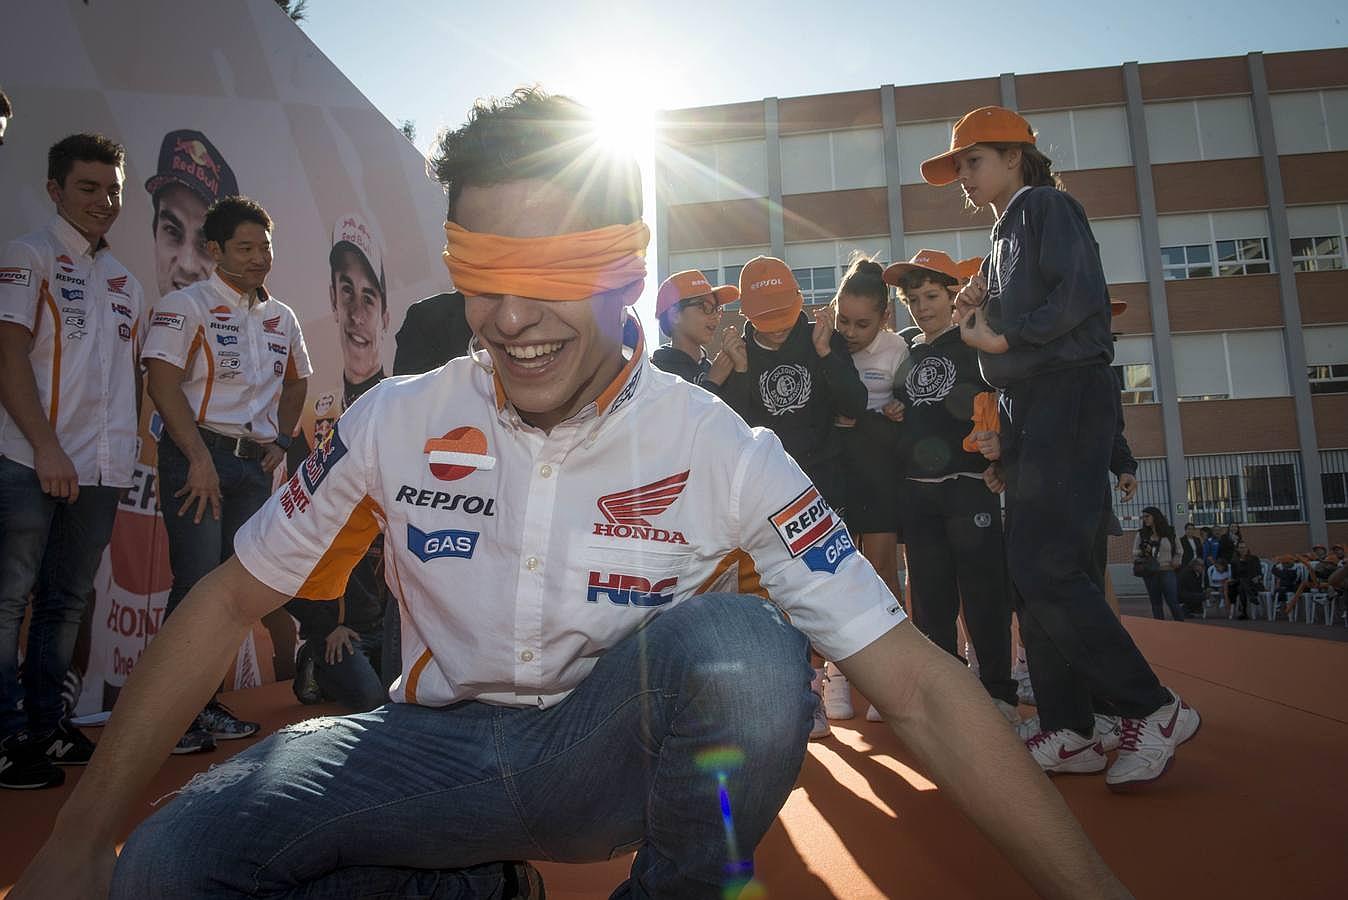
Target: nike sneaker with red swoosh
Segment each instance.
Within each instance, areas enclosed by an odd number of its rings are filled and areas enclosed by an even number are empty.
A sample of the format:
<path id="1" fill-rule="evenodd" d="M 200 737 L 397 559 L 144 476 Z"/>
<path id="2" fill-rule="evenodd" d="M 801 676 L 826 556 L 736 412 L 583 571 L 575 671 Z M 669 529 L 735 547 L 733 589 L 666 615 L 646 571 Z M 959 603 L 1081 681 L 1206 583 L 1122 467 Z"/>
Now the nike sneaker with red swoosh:
<path id="1" fill-rule="evenodd" d="M 1119 754 L 1107 773 L 1106 784 L 1112 790 L 1121 791 L 1143 786 L 1161 777 L 1166 772 L 1173 761 L 1175 750 L 1179 745 L 1193 737 L 1201 723 L 1200 714 L 1171 691 L 1171 701 L 1145 718 L 1122 718 Z"/>
<path id="2" fill-rule="evenodd" d="M 1107 761 L 1099 741 L 1094 737 L 1084 737 L 1069 728 L 1050 731 L 1041 731 L 1025 741 L 1026 747 L 1045 772 L 1052 774 L 1092 774 L 1106 769 Z"/>

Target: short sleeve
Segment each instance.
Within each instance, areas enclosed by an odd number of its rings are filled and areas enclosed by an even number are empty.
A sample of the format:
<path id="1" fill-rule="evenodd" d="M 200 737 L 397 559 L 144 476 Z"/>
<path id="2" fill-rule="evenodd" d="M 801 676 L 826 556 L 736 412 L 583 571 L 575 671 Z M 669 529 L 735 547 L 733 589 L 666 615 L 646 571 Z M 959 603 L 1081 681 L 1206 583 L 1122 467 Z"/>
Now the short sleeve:
<path id="1" fill-rule="evenodd" d="M 293 475 L 236 534 L 234 551 L 245 568 L 258 580 L 287 596 L 329 601 L 342 595 L 352 570 L 379 531 L 382 513 L 375 498 L 372 474 L 376 469 L 372 436 L 376 432 L 377 389 L 372 389 L 351 406 Z"/>
<path id="2" fill-rule="evenodd" d="M 152 359 L 163 361 L 182 369 L 186 368 L 192 342 L 198 326 L 192 301 L 185 292 L 177 291 L 165 295 L 148 313 L 141 353 L 142 362 Z"/>
<path id="3" fill-rule="evenodd" d="M 0 321 L 21 325 L 30 332 L 34 330 L 43 275 L 39 256 L 33 247 L 19 241 L 10 241 L 0 253 Z"/>
<path id="4" fill-rule="evenodd" d="M 313 373 L 311 362 L 301 327 L 297 316 L 290 309 L 290 316 L 292 323 L 292 336 L 290 345 L 289 364 L 294 368 L 294 379 L 309 378 Z"/>
<path id="5" fill-rule="evenodd" d="M 732 487 L 733 509 L 739 530 L 739 546 L 753 558 L 763 589 L 826 658 L 836 661 L 855 654 L 904 620 L 903 608 L 853 543 L 846 526 L 783 448 L 775 433 L 755 428 L 739 460 Z"/>

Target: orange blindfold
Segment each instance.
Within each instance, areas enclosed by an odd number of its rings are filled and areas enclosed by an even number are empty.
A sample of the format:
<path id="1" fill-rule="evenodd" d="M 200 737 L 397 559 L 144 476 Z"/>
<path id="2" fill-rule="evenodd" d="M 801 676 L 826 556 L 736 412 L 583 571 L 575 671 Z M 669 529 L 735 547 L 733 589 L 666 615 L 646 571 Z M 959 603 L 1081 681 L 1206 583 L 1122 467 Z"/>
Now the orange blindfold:
<path id="1" fill-rule="evenodd" d="M 502 294 L 551 301 L 577 301 L 645 279 L 645 254 L 651 233 L 643 221 L 623 226 L 609 226 L 595 230 L 532 238 L 518 238 L 470 232 L 455 223 L 445 222 L 447 243 L 443 256 L 456 289 L 467 295 Z"/>

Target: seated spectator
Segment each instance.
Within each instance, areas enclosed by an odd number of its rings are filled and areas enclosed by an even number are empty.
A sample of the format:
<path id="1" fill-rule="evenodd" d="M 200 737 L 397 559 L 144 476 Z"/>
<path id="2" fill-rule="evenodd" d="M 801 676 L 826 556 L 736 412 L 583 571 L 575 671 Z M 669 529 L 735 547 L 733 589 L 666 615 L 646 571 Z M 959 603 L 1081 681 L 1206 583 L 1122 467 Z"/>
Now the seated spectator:
<path id="1" fill-rule="evenodd" d="M 1225 605 L 1232 601 L 1229 592 L 1231 575 L 1229 564 L 1224 559 L 1217 557 L 1207 570 L 1208 588 L 1214 592 L 1220 600 L 1221 604 Z"/>
<path id="2" fill-rule="evenodd" d="M 1202 556 L 1205 567 L 1211 567 L 1216 561 L 1219 555 L 1220 543 L 1212 528 L 1206 526 L 1201 529 L 1201 533 L 1203 538 L 1202 549 Z"/>
<path id="3" fill-rule="evenodd" d="M 1304 559 L 1304 577 L 1300 579 L 1294 593 L 1283 610 L 1289 620 L 1293 619 L 1301 597 L 1306 591 L 1324 589 L 1328 587 L 1330 578 L 1341 565 L 1340 557 L 1331 557 L 1324 545 L 1315 545 L 1309 558 Z M 1342 549 L 1338 548 L 1341 554 Z"/>
<path id="4" fill-rule="evenodd" d="M 1195 558 L 1180 572 L 1178 588 L 1178 599 L 1186 615 L 1201 615 L 1205 604 L 1206 594 L 1204 583 L 1204 568 L 1202 559 Z"/>
<path id="5" fill-rule="evenodd" d="M 1248 607 L 1251 602 L 1258 603 L 1262 585 L 1263 575 L 1259 557 L 1251 553 L 1247 544 L 1242 541 L 1236 545 L 1235 558 L 1231 565 L 1231 582 L 1228 588 L 1228 595 L 1232 603 L 1237 604 L 1236 619 L 1243 620 L 1248 618 Z"/>
<path id="6" fill-rule="evenodd" d="M 1285 555 L 1277 559 L 1272 569 L 1274 592 L 1274 602 L 1283 606 L 1282 612 L 1286 613 L 1290 620 L 1303 586 L 1303 569 L 1293 556 Z"/>

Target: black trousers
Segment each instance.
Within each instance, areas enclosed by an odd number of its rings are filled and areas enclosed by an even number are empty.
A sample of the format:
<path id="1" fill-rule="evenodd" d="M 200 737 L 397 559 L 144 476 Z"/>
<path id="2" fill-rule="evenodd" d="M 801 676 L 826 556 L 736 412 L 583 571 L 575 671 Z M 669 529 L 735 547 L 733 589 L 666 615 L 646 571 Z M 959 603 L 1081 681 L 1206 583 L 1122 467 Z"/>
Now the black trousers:
<path id="1" fill-rule="evenodd" d="M 1101 523 L 1108 511 L 1108 467 L 1115 426 L 1114 397 L 1117 385 L 1108 366 L 1098 365 L 1035 376 L 1010 387 L 1002 399 L 1003 470 L 1007 488 L 1008 515 L 1006 544 L 1014 598 L 1043 729 L 1070 728 L 1089 735 L 1094 728 L 1092 696 L 1103 710 L 1131 717 L 1147 716 L 1169 701 L 1169 696 L 1106 601 L 1100 581 L 1098 549 Z"/>
<path id="2" fill-rule="evenodd" d="M 937 645 L 958 657 L 956 619 L 963 599 L 966 626 L 978 660 L 980 677 L 989 694 L 1014 706 L 1017 702 L 1017 685 L 1011 676 L 1010 622 L 1011 600 L 1005 562 L 1005 548 L 999 500 L 980 479 L 958 477 L 934 484 L 904 480 L 900 488 L 901 510 L 913 596 L 912 604 L 914 624 Z"/>

